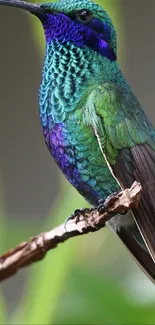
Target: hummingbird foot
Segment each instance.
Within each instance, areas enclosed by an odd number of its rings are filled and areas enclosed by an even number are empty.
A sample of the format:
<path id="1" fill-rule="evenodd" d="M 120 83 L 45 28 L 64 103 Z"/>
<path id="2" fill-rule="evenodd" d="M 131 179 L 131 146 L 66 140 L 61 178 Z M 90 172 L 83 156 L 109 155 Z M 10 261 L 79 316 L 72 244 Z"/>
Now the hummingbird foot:
<path id="1" fill-rule="evenodd" d="M 108 196 L 106 200 L 103 199 L 99 200 L 99 204 L 97 208 L 98 212 L 101 213 L 108 212 L 108 215 L 109 213 L 112 218 L 115 214 L 112 214 L 114 213 L 108 211 L 108 210 L 110 207 L 110 206 L 114 204 L 114 203 L 118 198 L 118 193 L 120 192 L 116 192 L 112 193 L 112 194 Z M 127 213 L 127 212 L 128 211 L 125 211 L 119 214 L 124 215 Z"/>
<path id="2" fill-rule="evenodd" d="M 117 197 L 118 193 L 119 192 L 116 192 L 112 193 L 112 194 L 108 196 L 106 200 L 103 199 L 99 200 L 99 204 L 97 208 L 98 212 L 101 213 L 108 212 L 109 214 L 108 210 L 113 203 L 117 200 L 118 196 Z M 111 217 L 114 215 L 112 214 L 114 213 L 110 212 Z"/>
<path id="3" fill-rule="evenodd" d="M 76 225 L 79 221 L 81 221 L 89 215 L 92 209 L 90 208 L 81 208 L 83 209 L 79 209 L 75 210 L 73 214 L 67 218 L 64 224 L 65 229 L 67 232 L 67 227 L 66 229 L 67 223 L 71 220 L 75 220 Z"/>

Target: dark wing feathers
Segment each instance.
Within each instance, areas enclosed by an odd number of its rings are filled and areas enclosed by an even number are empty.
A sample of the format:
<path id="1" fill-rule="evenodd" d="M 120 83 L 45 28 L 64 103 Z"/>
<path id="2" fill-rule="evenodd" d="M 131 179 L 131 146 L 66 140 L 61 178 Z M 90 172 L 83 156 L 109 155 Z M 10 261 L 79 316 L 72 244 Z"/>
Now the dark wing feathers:
<path id="1" fill-rule="evenodd" d="M 117 177 L 122 187 L 127 187 L 132 185 L 132 183 L 136 180 L 142 183 L 143 189 L 143 193 L 138 209 L 133 209 L 133 211 L 137 225 L 143 237 L 152 256 L 153 260 L 151 258 L 148 254 L 137 242 L 134 237 L 132 237 L 131 233 L 122 227 L 117 232 L 117 234 L 129 250 L 139 264 L 152 280 L 155 283 L 155 265 L 153 261 L 154 260 L 155 244 L 155 177 L 155 152 L 146 144 L 144 145 L 137 145 L 130 149 L 125 149 L 121 151 L 117 159 L 116 165 L 113 168 L 114 173 Z"/>
<path id="2" fill-rule="evenodd" d="M 137 145 L 127 150 L 122 150 L 119 155 L 117 159 L 116 164 L 113 168 L 114 173 L 123 188 L 130 187 L 135 180 L 141 183 L 143 188 L 142 197 L 139 204 L 138 208 L 133 208 L 134 217 L 140 231 L 149 250 L 154 261 L 155 261 L 155 152 L 146 144 L 142 145 Z M 127 161 L 127 151 L 128 151 L 128 156 L 130 152 L 131 159 Z"/>
<path id="3" fill-rule="evenodd" d="M 141 200 L 138 209 L 134 208 L 133 210 L 135 218 L 146 243 L 154 261 L 155 261 L 155 153 L 147 144 L 143 144 L 145 145 L 136 146 L 130 149 L 132 153 L 135 169 L 134 167 L 134 171 L 135 179 L 142 184 L 143 192 Z"/>

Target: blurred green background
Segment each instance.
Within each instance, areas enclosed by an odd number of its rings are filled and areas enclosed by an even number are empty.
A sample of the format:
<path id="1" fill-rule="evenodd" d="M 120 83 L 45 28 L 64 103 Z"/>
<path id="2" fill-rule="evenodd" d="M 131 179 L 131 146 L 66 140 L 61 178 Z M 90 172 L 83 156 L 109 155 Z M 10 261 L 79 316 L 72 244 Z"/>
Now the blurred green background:
<path id="1" fill-rule="evenodd" d="M 38 108 L 38 89 L 40 83 L 44 52 L 44 36 L 40 23 L 37 19 L 22 11 L 9 8 L 0 8 L 0 42 L 1 46 L 0 57 L 0 87 L 1 91 L 0 102 L 1 115 L 0 122 L 0 147 L 1 151 L 0 168 L 0 252 L 2 253 L 22 241 L 43 231 L 48 230 L 63 221 L 77 208 L 88 206 L 81 196 L 71 187 L 60 173 L 49 154 L 45 146 L 41 131 Z M 1 284 L 0 307 L 0 324 L 155 324 L 155 291 L 154 286 L 138 267 L 124 247 L 111 231 L 107 228 L 97 233 L 74 239 L 58 247 L 55 251 L 49 252 L 46 258 L 41 262 L 21 271 L 16 275 Z M 154 42 L 155 18 L 155 2 L 151 0 L 98 0 L 97 2 L 105 7 L 113 18 L 118 34 L 119 60 L 123 70 L 141 102 L 155 124 L 154 101 L 155 46 Z"/>

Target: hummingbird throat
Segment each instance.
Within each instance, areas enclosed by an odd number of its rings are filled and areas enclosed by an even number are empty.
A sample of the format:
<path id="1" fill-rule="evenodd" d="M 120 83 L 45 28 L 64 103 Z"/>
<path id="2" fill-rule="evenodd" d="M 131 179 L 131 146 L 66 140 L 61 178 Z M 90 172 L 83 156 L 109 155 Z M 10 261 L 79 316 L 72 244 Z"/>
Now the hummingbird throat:
<path id="1" fill-rule="evenodd" d="M 59 41 L 52 41 L 46 43 L 46 52 L 41 85 L 40 90 L 40 115 L 43 127 L 46 127 L 48 123 L 49 130 L 56 123 L 61 123 L 65 120 L 66 112 L 70 112 L 75 109 L 81 97 L 86 85 L 88 84 L 90 75 L 94 73 L 94 67 L 93 60 L 94 62 L 93 51 L 89 52 L 87 48 L 79 48 L 68 42 L 62 45 Z"/>

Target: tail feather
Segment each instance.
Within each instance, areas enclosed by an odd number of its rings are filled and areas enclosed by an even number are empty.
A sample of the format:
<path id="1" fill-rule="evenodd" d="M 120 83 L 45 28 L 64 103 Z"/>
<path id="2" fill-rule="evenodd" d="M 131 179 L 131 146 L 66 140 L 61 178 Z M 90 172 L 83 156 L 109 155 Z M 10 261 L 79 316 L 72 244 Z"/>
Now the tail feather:
<path id="1" fill-rule="evenodd" d="M 124 228 L 120 228 L 120 229 L 117 233 L 117 234 L 125 245 L 129 250 L 132 255 L 138 264 L 142 269 L 146 275 L 150 278 L 150 279 L 155 285 L 155 265 L 151 257 L 142 247 L 128 231 L 128 230 Z"/>

